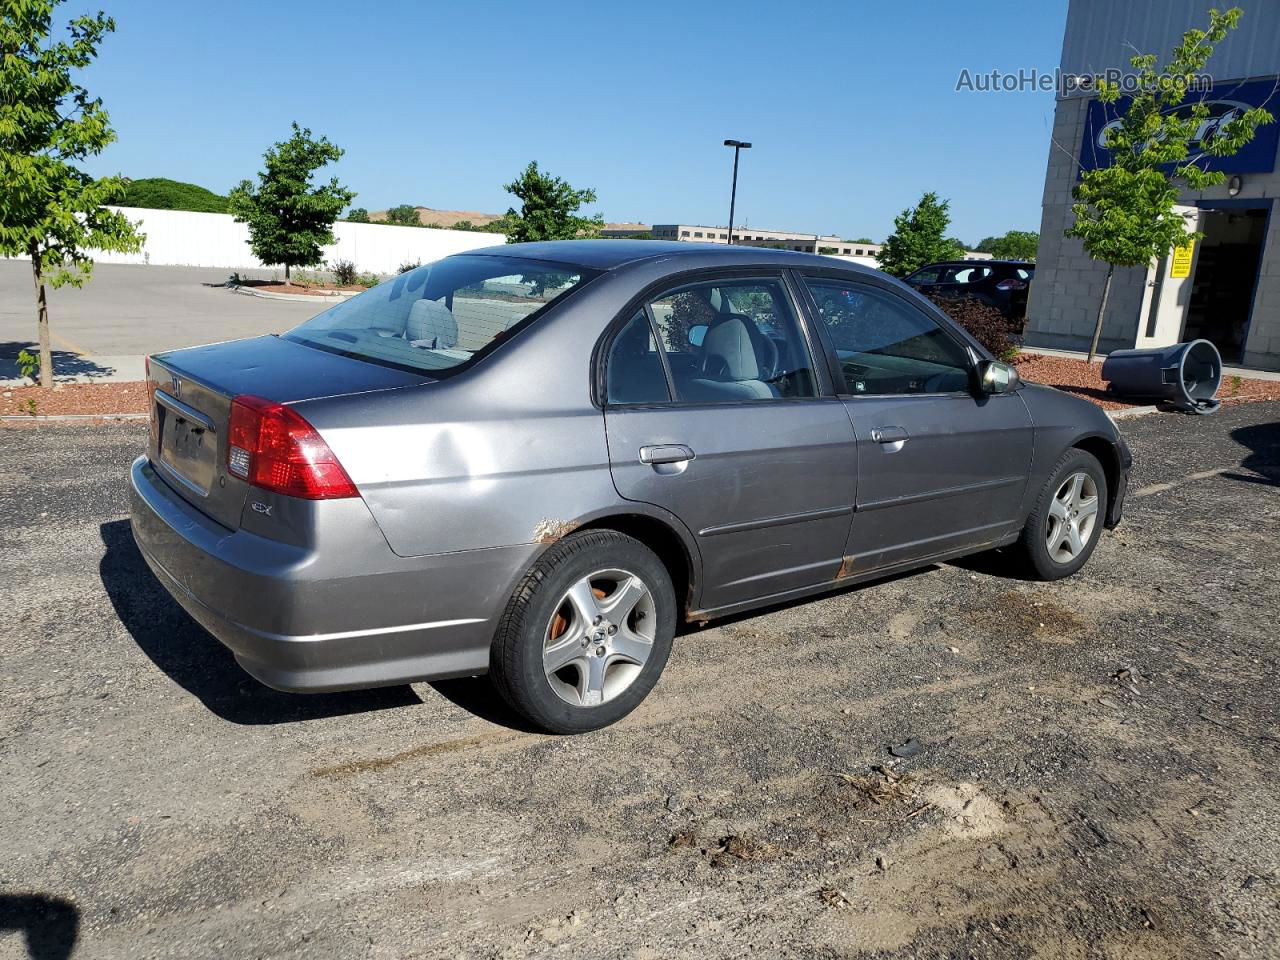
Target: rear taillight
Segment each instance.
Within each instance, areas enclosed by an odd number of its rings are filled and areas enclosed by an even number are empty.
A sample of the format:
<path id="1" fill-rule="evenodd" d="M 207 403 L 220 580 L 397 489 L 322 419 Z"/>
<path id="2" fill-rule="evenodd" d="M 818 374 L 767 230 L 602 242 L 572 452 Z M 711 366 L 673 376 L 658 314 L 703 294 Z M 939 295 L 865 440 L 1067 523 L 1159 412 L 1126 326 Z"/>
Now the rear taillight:
<path id="1" fill-rule="evenodd" d="M 316 500 L 357 497 L 358 491 L 328 446 L 312 426 L 292 408 L 254 396 L 238 396 L 232 402 L 228 438 L 227 468 L 229 472 L 255 486 L 293 497 Z"/>
<path id="2" fill-rule="evenodd" d="M 1019 290 L 1027 288 L 1027 283 L 1021 280 L 1009 278 L 999 281 L 996 285 L 996 289 L 1003 291 Z"/>

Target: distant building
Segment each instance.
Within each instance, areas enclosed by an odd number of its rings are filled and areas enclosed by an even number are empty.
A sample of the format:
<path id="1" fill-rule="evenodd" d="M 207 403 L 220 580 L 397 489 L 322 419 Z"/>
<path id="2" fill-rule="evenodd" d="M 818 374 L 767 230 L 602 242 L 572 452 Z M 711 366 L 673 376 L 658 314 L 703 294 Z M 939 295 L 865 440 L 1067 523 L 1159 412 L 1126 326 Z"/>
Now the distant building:
<path id="1" fill-rule="evenodd" d="M 874 257 L 880 248 L 880 244 L 860 243 L 844 240 L 837 236 L 762 229 L 744 226 L 734 228 L 734 240 L 736 244 L 775 248 L 839 256 L 862 257 Z M 728 243 L 728 226 L 717 226 L 682 224 L 660 224 L 652 227 L 653 239 L 691 242 Z"/>
<path id="2" fill-rule="evenodd" d="M 629 238 L 642 236 L 646 238 L 652 238 L 653 227 L 640 223 L 627 223 L 606 223 L 600 232 L 600 236 L 606 238 Z"/>

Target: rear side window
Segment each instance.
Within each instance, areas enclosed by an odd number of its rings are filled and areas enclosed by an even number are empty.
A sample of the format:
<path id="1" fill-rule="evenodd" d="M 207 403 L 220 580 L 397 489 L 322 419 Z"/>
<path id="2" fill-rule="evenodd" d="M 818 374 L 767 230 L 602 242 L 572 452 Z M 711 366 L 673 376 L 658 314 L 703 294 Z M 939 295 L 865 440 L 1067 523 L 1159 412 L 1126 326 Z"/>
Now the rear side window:
<path id="1" fill-rule="evenodd" d="M 473 357 L 507 335 L 512 328 L 541 312 L 547 305 L 599 273 L 582 268 L 502 256 L 459 255 L 416 268 L 328 310 L 285 334 L 284 338 L 360 359 L 439 376 L 468 363 Z"/>
<path id="2" fill-rule="evenodd" d="M 643 309 L 636 313 L 614 340 L 608 356 L 606 368 L 606 389 L 608 402 L 615 404 L 643 404 L 668 402 L 670 398 L 666 376 L 647 314 Z"/>
<path id="3" fill-rule="evenodd" d="M 909 394 L 954 392 L 968 389 L 971 380 L 968 353 L 930 317 L 908 303 L 888 293 L 854 282 L 810 279 L 806 281 L 836 350 L 849 394 Z"/>
<path id="4" fill-rule="evenodd" d="M 810 355 L 788 297 L 779 280 L 734 280 L 704 282 L 676 287 L 650 300 L 630 320 L 611 344 L 606 369 L 607 400 L 611 403 L 655 403 L 671 399 L 688 403 L 726 403 L 817 396 Z"/>

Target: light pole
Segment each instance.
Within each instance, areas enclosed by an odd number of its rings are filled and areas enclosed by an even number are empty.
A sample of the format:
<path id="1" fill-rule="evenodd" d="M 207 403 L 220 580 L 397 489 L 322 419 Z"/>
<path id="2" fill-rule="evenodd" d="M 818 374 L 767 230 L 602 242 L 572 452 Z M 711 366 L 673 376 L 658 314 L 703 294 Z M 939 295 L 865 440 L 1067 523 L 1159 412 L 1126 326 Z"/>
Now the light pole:
<path id="1" fill-rule="evenodd" d="M 752 143 L 729 139 L 725 139 L 724 145 L 734 147 L 734 160 L 731 193 L 731 203 L 728 230 L 728 245 L 733 243 L 733 227 L 736 198 L 736 184 L 740 149 L 751 149 Z"/>

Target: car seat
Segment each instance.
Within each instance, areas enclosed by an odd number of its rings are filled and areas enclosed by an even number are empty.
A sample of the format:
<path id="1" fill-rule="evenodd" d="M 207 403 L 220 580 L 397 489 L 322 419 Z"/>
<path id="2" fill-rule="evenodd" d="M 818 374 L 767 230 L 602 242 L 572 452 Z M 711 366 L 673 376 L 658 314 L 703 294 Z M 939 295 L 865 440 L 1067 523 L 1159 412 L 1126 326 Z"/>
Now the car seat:
<path id="1" fill-rule="evenodd" d="M 680 393 L 691 400 L 722 401 L 777 397 L 779 392 L 765 380 L 773 378 L 777 360 L 777 347 L 746 317 L 739 314 L 722 314 L 721 319 L 708 329 L 702 342 L 702 361 L 697 376 L 689 380 Z"/>
<path id="2" fill-rule="evenodd" d="M 437 300 L 420 299 L 413 304 L 406 322 L 406 339 L 419 346 L 434 348 L 452 348 L 458 344 L 458 327 L 456 319 L 450 309 Z"/>

